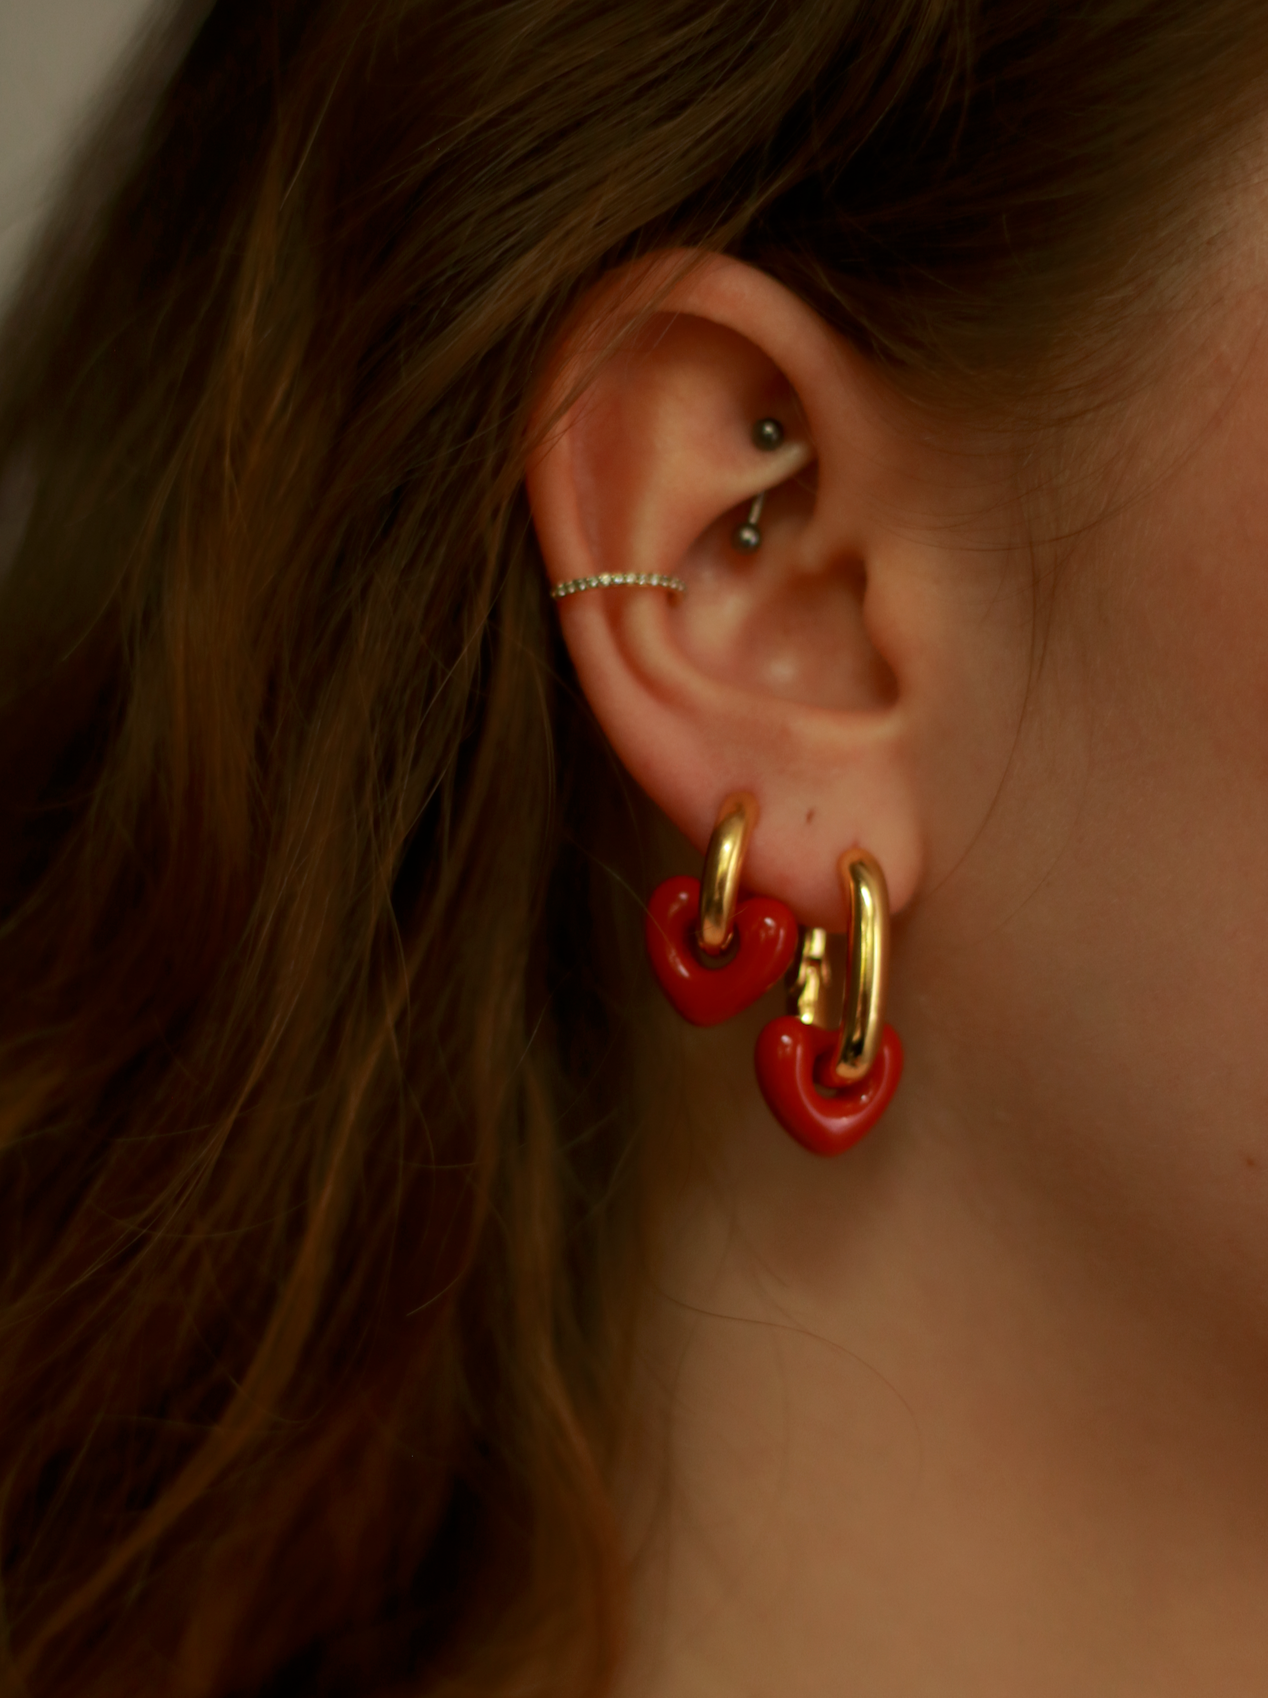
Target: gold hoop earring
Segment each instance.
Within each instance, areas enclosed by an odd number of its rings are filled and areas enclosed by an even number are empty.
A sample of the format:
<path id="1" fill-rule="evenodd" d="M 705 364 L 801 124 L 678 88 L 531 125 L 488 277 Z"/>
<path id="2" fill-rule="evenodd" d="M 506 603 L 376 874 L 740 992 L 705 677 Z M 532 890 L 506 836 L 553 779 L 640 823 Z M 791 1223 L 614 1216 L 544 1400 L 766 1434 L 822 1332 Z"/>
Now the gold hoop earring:
<path id="1" fill-rule="evenodd" d="M 904 1055 L 897 1034 L 883 1022 L 889 966 L 890 922 L 885 875 L 873 855 L 856 847 L 840 857 L 838 869 L 849 915 L 848 937 L 808 928 L 790 989 L 791 1012 L 768 1023 L 759 1036 L 755 1058 L 760 1088 L 774 1114 L 791 1136 L 815 1154 L 830 1155 L 851 1147 L 875 1124 L 891 1100 L 901 1076 Z"/>
<path id="2" fill-rule="evenodd" d="M 792 910 L 776 899 L 740 893 L 744 857 L 760 811 L 753 795 L 735 792 L 721 805 L 708 845 L 700 880 L 680 875 L 658 884 L 648 903 L 645 934 L 649 962 L 668 1000 L 690 1023 L 705 1026 L 721 1023 L 749 1006 L 783 979 L 797 948 L 798 926 Z"/>
<path id="3" fill-rule="evenodd" d="M 708 958 L 724 954 L 732 940 L 735 911 L 739 895 L 742 865 L 758 814 L 756 800 L 749 793 L 736 793 L 723 803 L 708 844 L 701 874 L 699 912 L 696 934 L 698 949 Z"/>
<path id="4" fill-rule="evenodd" d="M 832 1069 L 833 1078 L 843 1084 L 858 1082 L 871 1070 L 880 1049 L 888 984 L 890 945 L 890 915 L 886 882 L 879 864 L 868 851 L 856 847 L 841 857 L 839 867 L 842 888 L 848 897 L 850 928 L 849 964 L 844 1003 L 840 1045 Z"/>

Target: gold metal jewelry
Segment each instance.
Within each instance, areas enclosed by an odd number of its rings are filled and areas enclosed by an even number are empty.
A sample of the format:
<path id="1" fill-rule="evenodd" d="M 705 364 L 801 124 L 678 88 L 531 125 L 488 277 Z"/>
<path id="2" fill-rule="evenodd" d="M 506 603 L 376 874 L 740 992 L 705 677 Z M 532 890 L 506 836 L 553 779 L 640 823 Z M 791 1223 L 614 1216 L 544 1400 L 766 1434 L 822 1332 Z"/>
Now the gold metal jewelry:
<path id="1" fill-rule="evenodd" d="M 847 934 L 830 932 L 823 928 L 807 927 L 802 930 L 799 951 L 789 975 L 787 1012 L 807 1024 L 830 1030 L 840 1028 L 843 1018 L 845 989 L 848 973 L 849 938 Z"/>
<path id="2" fill-rule="evenodd" d="M 558 600 L 589 591 L 614 587 L 628 587 L 665 589 L 679 595 L 687 594 L 687 586 L 683 580 L 675 576 L 657 573 L 616 572 L 600 574 L 566 581 L 555 586 L 550 591 L 551 599 Z"/>
<path id="3" fill-rule="evenodd" d="M 832 1072 L 844 1083 L 857 1082 L 869 1072 L 879 1050 L 883 1033 L 890 949 L 890 918 L 887 885 L 879 862 L 867 851 L 856 847 L 841 857 L 838 868 L 850 916 L 850 946 L 841 1043 Z"/>
<path id="4" fill-rule="evenodd" d="M 701 890 L 697 940 L 700 949 L 706 956 L 718 956 L 730 943 L 744 857 L 759 815 L 758 803 L 751 794 L 742 792 L 728 797 L 722 804 L 708 845 L 701 877 Z"/>
<path id="5" fill-rule="evenodd" d="M 843 1085 L 860 1081 L 872 1068 L 881 1044 L 887 988 L 890 939 L 890 919 L 886 880 L 879 864 L 871 854 L 857 847 L 841 857 L 838 867 L 850 922 L 849 934 L 832 933 L 820 928 L 804 929 L 800 950 L 788 981 L 789 992 L 788 1011 L 803 1022 L 825 1029 L 841 1029 L 841 1040 L 832 1071 Z"/>

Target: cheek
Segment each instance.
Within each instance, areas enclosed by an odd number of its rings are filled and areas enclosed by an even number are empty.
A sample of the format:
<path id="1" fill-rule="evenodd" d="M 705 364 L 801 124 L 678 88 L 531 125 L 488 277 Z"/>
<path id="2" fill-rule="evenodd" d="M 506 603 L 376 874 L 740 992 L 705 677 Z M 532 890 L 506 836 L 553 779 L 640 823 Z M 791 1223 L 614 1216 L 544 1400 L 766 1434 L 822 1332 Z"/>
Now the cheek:
<path id="1" fill-rule="evenodd" d="M 940 683 L 971 719 L 974 737 L 955 736 L 960 754 L 926 776 L 944 817 L 958 822 L 900 945 L 894 1017 L 908 1044 L 912 1091 L 967 1104 L 956 1141 L 1009 1170 L 1050 1210 L 1080 1211 L 1104 1257 L 1146 1255 L 1175 1304 L 1216 1281 L 1222 1302 L 1268 1336 L 1268 663 L 1268 420 L 1262 432 L 1208 433 L 1200 450 L 1116 516 L 1092 528 L 1057 570 L 1049 621 L 1041 617 L 1032 672 L 1030 620 L 981 618 L 966 628 L 943 670 L 997 624 L 998 643 Z"/>
<path id="2" fill-rule="evenodd" d="M 1107 529 L 1085 569 L 1086 589 L 1074 586 L 1066 647 L 1087 687 L 1083 724 L 1067 713 L 1067 725 L 1086 741 L 1090 804 L 1109 831 L 1110 862 L 1157 868 L 1169 891 L 1204 890 L 1203 905 L 1257 907 L 1257 888 L 1268 884 L 1268 476 L 1268 419 L 1252 415 L 1238 432 L 1232 418 L 1203 438 L 1175 472 L 1143 499 L 1140 512 Z"/>
<path id="3" fill-rule="evenodd" d="M 1206 446 L 1158 503 L 1114 600 L 1122 628 L 1119 662 L 1137 694 L 1148 693 L 1174 736 L 1188 739 L 1193 759 L 1220 765 L 1243 779 L 1262 775 L 1268 712 L 1268 500 L 1268 430 L 1252 455 L 1250 442 L 1220 438 Z"/>
<path id="4" fill-rule="evenodd" d="M 1267 430 L 1262 453 L 1251 466 L 1236 443 L 1213 441 L 1131 512 L 1101 526 L 1058 578 L 1049 637 L 999 806 L 982 838 L 970 884 L 996 930 L 975 971 L 981 1034 L 1008 1032 L 1031 1061 L 1000 1124 L 1027 1127 L 1017 1160 L 1035 1156 L 1094 1180 L 1115 1232 L 1151 1232 L 1180 1265 L 1233 1268 L 1248 1303 L 1268 1288 L 1268 786 L 1268 472 Z"/>

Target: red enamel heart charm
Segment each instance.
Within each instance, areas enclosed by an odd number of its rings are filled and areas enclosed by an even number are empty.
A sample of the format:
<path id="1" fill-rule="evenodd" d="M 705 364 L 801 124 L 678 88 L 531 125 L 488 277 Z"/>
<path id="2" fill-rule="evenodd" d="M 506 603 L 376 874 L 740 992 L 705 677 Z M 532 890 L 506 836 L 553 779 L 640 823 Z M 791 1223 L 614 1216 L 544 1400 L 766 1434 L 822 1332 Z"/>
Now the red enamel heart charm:
<path id="1" fill-rule="evenodd" d="M 840 1034 L 834 1030 L 809 1025 L 790 1015 L 770 1021 L 760 1033 L 754 1052 L 758 1081 L 768 1107 L 786 1131 L 809 1151 L 821 1155 L 837 1155 L 855 1144 L 875 1125 L 887 1107 L 899 1083 L 903 1065 L 902 1043 L 894 1029 L 886 1024 L 875 1063 L 861 1082 L 844 1088 L 829 1085 L 828 1076 Z"/>
<path id="2" fill-rule="evenodd" d="M 693 1025 L 710 1026 L 727 1020 L 756 1001 L 784 977 L 798 946 L 798 924 L 790 908 L 774 899 L 757 896 L 742 897 L 735 908 L 733 941 L 715 966 L 697 953 L 693 943 L 700 907 L 700 880 L 685 876 L 666 880 L 655 889 L 648 905 L 645 928 L 646 950 L 660 986 L 677 1011 Z"/>

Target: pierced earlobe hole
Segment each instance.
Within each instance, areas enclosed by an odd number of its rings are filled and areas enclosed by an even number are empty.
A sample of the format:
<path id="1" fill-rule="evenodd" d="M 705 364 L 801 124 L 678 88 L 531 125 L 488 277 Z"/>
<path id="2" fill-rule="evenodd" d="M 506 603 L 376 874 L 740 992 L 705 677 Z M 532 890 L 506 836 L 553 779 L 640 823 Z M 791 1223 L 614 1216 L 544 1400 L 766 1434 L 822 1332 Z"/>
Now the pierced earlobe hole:
<path id="1" fill-rule="evenodd" d="M 723 969 L 731 964 L 737 956 L 740 946 L 740 935 L 738 929 L 733 929 L 729 940 L 718 953 L 711 955 L 701 947 L 698 937 L 693 932 L 688 939 L 693 957 L 701 967 L 711 971 Z"/>
<path id="2" fill-rule="evenodd" d="M 768 417 L 758 420 L 754 425 L 752 431 L 752 439 L 755 446 L 762 451 L 773 451 L 783 443 L 785 435 L 784 429 L 778 420 Z"/>

